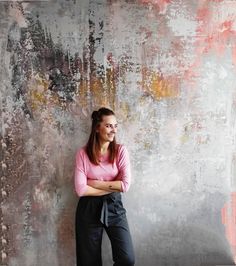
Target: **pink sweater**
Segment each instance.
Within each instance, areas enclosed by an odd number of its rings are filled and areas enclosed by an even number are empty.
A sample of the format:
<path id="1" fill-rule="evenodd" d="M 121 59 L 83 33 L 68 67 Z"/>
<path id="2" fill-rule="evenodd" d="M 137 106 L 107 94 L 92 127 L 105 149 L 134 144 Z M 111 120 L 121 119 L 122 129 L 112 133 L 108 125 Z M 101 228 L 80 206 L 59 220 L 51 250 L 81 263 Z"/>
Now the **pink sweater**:
<path id="1" fill-rule="evenodd" d="M 129 155 L 127 150 L 124 145 L 119 145 L 117 158 L 115 160 L 114 164 L 108 162 L 108 155 L 101 156 L 100 159 L 101 161 L 99 165 L 95 165 L 91 163 L 87 155 L 84 147 L 78 150 L 76 156 L 75 179 L 75 189 L 78 196 L 83 196 L 87 189 L 87 179 L 92 179 L 104 181 L 110 181 L 119 180 L 121 181 L 122 191 L 125 192 L 129 190 L 131 180 L 131 176 Z"/>

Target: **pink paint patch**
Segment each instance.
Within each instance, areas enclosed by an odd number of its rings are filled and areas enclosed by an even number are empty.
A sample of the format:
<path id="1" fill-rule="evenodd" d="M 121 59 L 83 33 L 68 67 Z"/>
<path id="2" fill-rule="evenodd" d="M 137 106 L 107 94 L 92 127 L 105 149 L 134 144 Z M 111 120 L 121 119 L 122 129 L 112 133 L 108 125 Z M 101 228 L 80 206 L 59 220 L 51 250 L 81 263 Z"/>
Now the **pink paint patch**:
<path id="1" fill-rule="evenodd" d="M 204 55 L 210 52 L 214 52 L 217 56 L 221 57 L 225 56 L 227 49 L 231 49 L 232 61 L 236 67 L 236 46 L 234 45 L 236 38 L 235 22 L 235 18 L 229 12 L 229 15 L 225 17 L 218 16 L 218 20 L 214 19 L 216 15 L 216 11 L 212 11 L 209 7 L 208 2 L 210 1 L 203 0 L 198 1 L 199 7 L 197 11 L 196 18 L 198 22 L 198 26 L 196 30 L 197 37 L 195 43 L 196 51 L 195 49 L 196 55 L 196 60 Z M 229 8 L 236 8 L 236 3 L 228 3 Z M 219 3 L 222 1 L 215 1 L 211 0 L 211 2 Z M 220 4 L 219 9 L 220 11 Z"/>
<path id="2" fill-rule="evenodd" d="M 204 21 L 211 16 L 211 13 L 209 9 L 205 7 L 200 8 L 198 10 L 197 15 L 196 17 L 198 21 Z"/>
<path id="3" fill-rule="evenodd" d="M 228 240 L 231 247 L 234 258 L 234 262 L 236 262 L 236 192 L 232 192 L 230 201 L 226 203 L 222 209 L 222 214 L 221 212 L 222 218 L 223 225 L 224 223 L 226 236 Z"/>

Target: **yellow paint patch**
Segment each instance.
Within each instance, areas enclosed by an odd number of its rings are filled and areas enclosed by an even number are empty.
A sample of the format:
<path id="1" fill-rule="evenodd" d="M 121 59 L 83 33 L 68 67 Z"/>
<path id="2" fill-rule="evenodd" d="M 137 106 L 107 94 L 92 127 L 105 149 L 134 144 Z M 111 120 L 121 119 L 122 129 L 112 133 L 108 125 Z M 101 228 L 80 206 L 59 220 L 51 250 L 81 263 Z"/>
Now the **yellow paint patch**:
<path id="1" fill-rule="evenodd" d="M 98 77 L 96 76 L 90 77 L 90 80 L 81 80 L 77 90 L 76 95 L 78 96 L 78 100 L 83 107 L 85 107 L 88 105 L 88 101 L 91 100 L 92 101 L 94 106 L 108 106 L 112 108 L 113 109 L 115 109 L 116 101 L 116 92 L 115 79 L 114 74 L 112 69 L 108 69 L 107 68 L 105 77 Z"/>
<path id="2" fill-rule="evenodd" d="M 75 101 L 83 108 L 87 107 L 89 102 L 92 102 L 92 106 L 105 106 L 109 107 L 114 110 L 117 105 L 116 100 L 116 88 L 115 77 L 113 69 L 109 68 L 110 69 L 106 69 L 106 75 L 102 77 L 96 76 L 91 76 L 90 80 L 84 79 L 80 80 L 77 84 L 77 87 L 75 93 Z M 40 110 L 49 108 L 55 106 L 59 106 L 63 108 L 67 108 L 70 103 L 65 101 L 62 101 L 57 93 L 50 90 L 48 88 L 50 85 L 51 81 L 46 79 L 47 78 L 37 73 L 31 76 L 30 80 L 28 81 L 27 98 L 27 103 L 31 108 L 32 112 L 40 111 Z"/>
<path id="3" fill-rule="evenodd" d="M 50 81 L 45 78 L 44 78 L 38 74 L 32 76 L 28 83 L 27 97 L 27 101 L 32 110 L 33 111 L 40 110 L 46 106 L 54 105 L 59 103 L 57 96 L 53 95 L 52 91 L 48 91 L 48 88 L 50 84 Z"/>
<path id="4" fill-rule="evenodd" d="M 142 80 L 141 85 L 145 92 L 147 92 L 156 99 L 166 98 L 170 98 L 177 97 L 179 94 L 179 83 L 177 78 L 169 76 L 170 77 L 165 77 L 161 74 L 157 72 L 149 71 L 147 69 L 143 69 L 142 72 Z"/>

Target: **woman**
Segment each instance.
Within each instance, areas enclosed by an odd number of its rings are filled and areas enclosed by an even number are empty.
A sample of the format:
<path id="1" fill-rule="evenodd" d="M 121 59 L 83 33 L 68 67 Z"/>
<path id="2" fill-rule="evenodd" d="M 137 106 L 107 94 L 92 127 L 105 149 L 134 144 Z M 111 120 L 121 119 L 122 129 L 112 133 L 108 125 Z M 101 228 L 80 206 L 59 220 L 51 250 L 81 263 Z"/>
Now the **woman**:
<path id="1" fill-rule="evenodd" d="M 77 208 L 76 215 L 76 244 L 77 266 L 102 266 L 101 245 L 104 228 L 111 242 L 114 266 L 130 266 L 134 265 L 134 254 L 132 242 L 126 216 L 126 212 L 121 201 L 121 192 L 127 192 L 130 186 L 130 165 L 128 153 L 124 146 L 116 144 L 115 135 L 117 131 L 117 123 L 115 115 L 112 110 L 105 108 L 100 108 L 99 110 L 92 113 L 92 127 L 89 139 L 86 146 L 78 150 L 76 157 L 75 182 L 75 188 L 77 193 L 80 198 Z"/>

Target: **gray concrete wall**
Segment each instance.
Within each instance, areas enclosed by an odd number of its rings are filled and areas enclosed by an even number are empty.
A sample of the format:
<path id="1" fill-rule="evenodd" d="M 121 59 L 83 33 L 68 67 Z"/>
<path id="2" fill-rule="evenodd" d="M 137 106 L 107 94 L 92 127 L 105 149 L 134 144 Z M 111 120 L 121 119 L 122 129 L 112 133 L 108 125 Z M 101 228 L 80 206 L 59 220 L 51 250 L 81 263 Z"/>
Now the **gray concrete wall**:
<path id="1" fill-rule="evenodd" d="M 116 112 L 119 123 L 118 141 L 126 145 L 131 155 L 133 180 L 130 191 L 123 195 L 135 247 L 137 266 L 190 266 L 232 264 L 236 259 L 236 149 L 235 145 L 236 105 L 236 1 L 222 1 L 165 0 L 109 1 L 61 0 L 57 1 L 0 2 L 0 53 L 1 103 L 1 163 L 2 167 L 1 184 L 2 217 L 1 224 L 1 265 L 20 266 L 75 265 L 74 214 L 78 198 L 75 194 L 73 186 L 74 159 L 77 148 L 85 143 L 90 129 L 90 113 L 101 106 L 111 107 Z M 104 266 L 112 265 L 109 241 L 105 234 L 103 245 Z"/>

